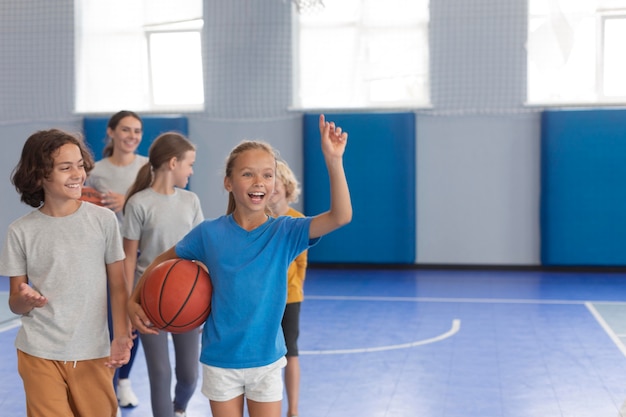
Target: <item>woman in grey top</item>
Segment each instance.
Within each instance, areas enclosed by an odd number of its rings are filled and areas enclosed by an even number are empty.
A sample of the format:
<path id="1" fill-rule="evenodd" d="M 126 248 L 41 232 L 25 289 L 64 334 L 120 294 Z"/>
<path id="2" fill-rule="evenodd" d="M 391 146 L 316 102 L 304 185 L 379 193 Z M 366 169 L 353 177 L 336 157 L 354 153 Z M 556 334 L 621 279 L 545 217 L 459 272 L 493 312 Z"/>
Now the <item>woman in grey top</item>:
<path id="1" fill-rule="evenodd" d="M 102 205 L 112 210 L 116 213 L 120 226 L 123 219 L 122 209 L 124 205 L 126 193 L 135 180 L 140 168 L 148 162 L 148 158 L 136 153 L 138 147 L 142 140 L 143 128 L 142 119 L 135 112 L 124 110 L 116 113 L 108 120 L 107 131 L 108 141 L 103 151 L 104 158 L 96 162 L 85 184 L 102 193 Z M 134 407 L 138 405 L 138 399 L 132 388 L 129 377 L 139 343 L 135 333 L 135 343 L 131 352 L 131 360 L 116 372 L 113 382 L 116 389 L 118 399 L 121 407 Z M 133 276 L 127 276 L 129 291 L 133 288 Z"/>

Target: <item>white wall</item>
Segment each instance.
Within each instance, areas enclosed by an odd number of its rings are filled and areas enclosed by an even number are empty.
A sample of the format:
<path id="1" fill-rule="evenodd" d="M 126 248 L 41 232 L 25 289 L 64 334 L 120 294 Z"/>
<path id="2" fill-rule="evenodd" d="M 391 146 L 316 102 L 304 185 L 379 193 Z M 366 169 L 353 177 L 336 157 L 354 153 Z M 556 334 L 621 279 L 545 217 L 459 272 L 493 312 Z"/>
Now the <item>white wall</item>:
<path id="1" fill-rule="evenodd" d="M 536 113 L 507 116 L 419 116 L 417 124 L 417 262 L 425 264 L 539 265 L 539 206 L 540 168 L 539 117 Z"/>

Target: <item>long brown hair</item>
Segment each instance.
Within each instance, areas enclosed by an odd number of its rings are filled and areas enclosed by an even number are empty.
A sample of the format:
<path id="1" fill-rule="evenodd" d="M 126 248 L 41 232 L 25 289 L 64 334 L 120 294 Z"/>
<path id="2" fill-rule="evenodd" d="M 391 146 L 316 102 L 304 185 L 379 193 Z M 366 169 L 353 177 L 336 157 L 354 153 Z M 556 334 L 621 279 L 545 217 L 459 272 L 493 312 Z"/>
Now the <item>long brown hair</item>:
<path id="1" fill-rule="evenodd" d="M 277 158 L 277 152 L 267 143 L 262 141 L 246 140 L 236 146 L 230 153 L 226 161 L 225 176 L 229 178 L 231 177 L 234 164 L 238 156 L 247 151 L 252 150 L 261 150 L 265 151 L 269 154 L 276 160 Z M 226 214 L 231 214 L 235 211 L 236 203 L 232 192 L 229 192 L 228 203 Z M 271 210 L 266 205 L 266 212 L 271 215 Z"/>
<path id="2" fill-rule="evenodd" d="M 58 129 L 36 131 L 26 141 L 23 147 L 20 160 L 11 174 L 11 181 L 21 196 L 21 201 L 35 208 L 41 206 L 45 199 L 45 195 L 42 183 L 44 179 L 49 178 L 54 168 L 54 155 L 64 144 L 75 144 L 80 150 L 85 170 L 87 174 L 94 168 L 94 161 L 91 153 L 80 135 L 74 135 Z"/>
<path id="3" fill-rule="evenodd" d="M 186 137 L 179 133 L 175 132 L 166 132 L 157 137 L 151 145 L 149 149 L 149 161 L 140 168 L 135 181 L 127 193 L 123 209 L 123 213 L 127 203 L 131 196 L 147 188 L 151 185 L 153 178 L 153 172 L 161 167 L 164 163 L 168 163 L 172 158 L 183 159 L 186 152 L 195 150 L 195 146 Z"/>

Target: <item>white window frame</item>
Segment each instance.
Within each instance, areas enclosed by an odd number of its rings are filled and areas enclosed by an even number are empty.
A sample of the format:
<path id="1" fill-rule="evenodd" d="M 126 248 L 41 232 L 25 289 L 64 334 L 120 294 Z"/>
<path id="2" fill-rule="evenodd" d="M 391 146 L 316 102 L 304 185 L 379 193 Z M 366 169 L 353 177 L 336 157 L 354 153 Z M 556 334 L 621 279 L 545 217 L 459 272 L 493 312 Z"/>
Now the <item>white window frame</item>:
<path id="1" fill-rule="evenodd" d="M 607 88 L 605 76 L 605 72 L 607 68 L 606 37 L 606 24 L 610 21 L 622 20 L 623 22 L 624 28 L 626 28 L 626 11 L 622 11 L 619 13 L 604 13 L 599 16 L 599 34 L 598 38 L 599 42 L 598 50 L 599 52 L 597 73 L 598 77 L 599 95 L 603 101 L 611 102 L 612 101 L 626 102 L 626 91 L 620 95 L 613 94 L 607 92 Z M 626 76 L 626 74 L 622 74 L 622 76 Z"/>

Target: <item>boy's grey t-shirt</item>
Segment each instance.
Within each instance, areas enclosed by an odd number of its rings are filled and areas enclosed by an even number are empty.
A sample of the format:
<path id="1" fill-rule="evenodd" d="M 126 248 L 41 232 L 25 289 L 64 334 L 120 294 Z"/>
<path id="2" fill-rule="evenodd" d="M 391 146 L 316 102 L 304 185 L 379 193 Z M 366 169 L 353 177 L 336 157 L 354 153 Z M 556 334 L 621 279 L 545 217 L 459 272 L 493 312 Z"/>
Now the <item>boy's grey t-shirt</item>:
<path id="1" fill-rule="evenodd" d="M 15 341 L 16 348 L 30 355 L 46 359 L 67 361 L 86 360 L 107 357 L 110 353 L 110 342 L 107 321 L 107 265 L 125 259 L 117 218 L 112 211 L 84 201 L 76 212 L 64 217 L 52 217 L 35 210 L 13 222 L 9 227 L 5 244 L 0 255 L 0 275 L 13 276 L 27 275 L 30 284 L 49 300 L 44 307 L 34 309 L 21 317 L 22 324 Z"/>

